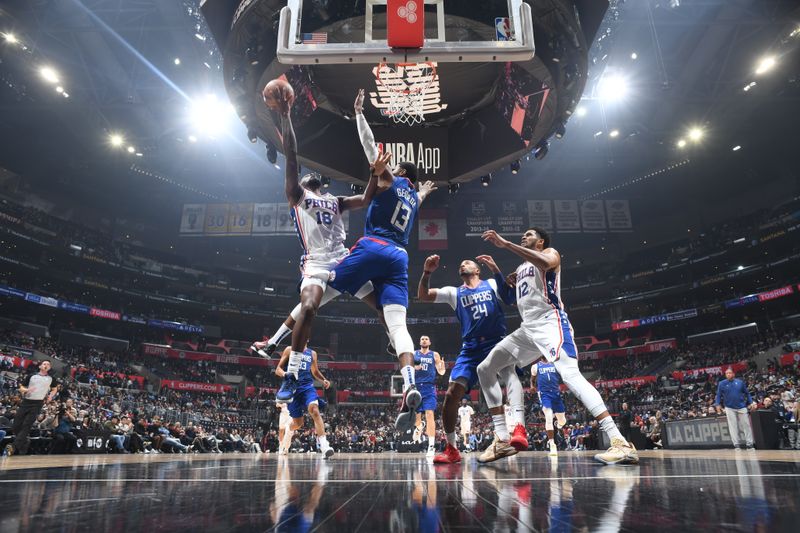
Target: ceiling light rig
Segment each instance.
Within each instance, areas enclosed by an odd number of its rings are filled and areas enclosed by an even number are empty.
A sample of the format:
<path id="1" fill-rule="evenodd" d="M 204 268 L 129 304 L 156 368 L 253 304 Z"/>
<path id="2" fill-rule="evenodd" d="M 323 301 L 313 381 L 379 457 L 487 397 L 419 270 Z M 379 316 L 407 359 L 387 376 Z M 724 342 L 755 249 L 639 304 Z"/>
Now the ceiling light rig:
<path id="1" fill-rule="evenodd" d="M 764 74 L 773 69 L 777 63 L 777 59 L 773 56 L 769 55 L 771 56 L 766 56 L 760 59 L 755 70 L 755 74 L 760 75 Z"/>
<path id="2" fill-rule="evenodd" d="M 598 192 L 579 198 L 582 201 L 593 199 L 618 190 L 622 188 L 636 184 L 677 169 L 690 163 L 692 161 L 688 158 L 644 175 L 633 178 L 612 187 L 609 187 Z"/>

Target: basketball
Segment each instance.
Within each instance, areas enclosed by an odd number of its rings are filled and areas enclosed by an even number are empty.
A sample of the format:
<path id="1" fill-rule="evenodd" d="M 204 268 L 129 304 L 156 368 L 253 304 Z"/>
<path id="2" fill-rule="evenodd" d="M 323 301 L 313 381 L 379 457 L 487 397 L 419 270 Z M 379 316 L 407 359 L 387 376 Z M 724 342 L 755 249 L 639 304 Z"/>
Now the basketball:
<path id="1" fill-rule="evenodd" d="M 294 90 L 289 82 L 281 78 L 277 78 L 270 81 L 265 87 L 262 93 L 264 101 L 270 109 L 277 110 L 280 102 L 284 100 L 288 101 L 290 108 L 294 100 Z"/>

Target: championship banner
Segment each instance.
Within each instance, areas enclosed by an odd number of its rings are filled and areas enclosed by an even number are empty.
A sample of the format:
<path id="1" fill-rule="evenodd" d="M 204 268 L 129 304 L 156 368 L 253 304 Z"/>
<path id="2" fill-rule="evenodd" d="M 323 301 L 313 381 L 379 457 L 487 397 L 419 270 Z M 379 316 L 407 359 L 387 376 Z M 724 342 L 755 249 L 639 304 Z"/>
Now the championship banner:
<path id="1" fill-rule="evenodd" d="M 296 235 L 296 228 L 293 220 L 291 216 L 291 211 L 288 203 L 281 203 L 277 205 L 276 230 L 276 234 L 281 235 Z"/>
<path id="2" fill-rule="evenodd" d="M 486 231 L 492 229 L 506 236 L 521 235 L 528 229 L 524 215 L 527 208 L 527 201 L 506 200 L 500 203 L 481 200 L 471 201 L 471 209 L 465 221 L 467 237 L 479 237 Z"/>
<path id="3" fill-rule="evenodd" d="M 447 249 L 447 211 L 443 209 L 420 209 L 418 226 L 419 230 L 419 250 L 443 250 Z"/>
<path id="4" fill-rule="evenodd" d="M 553 223 L 552 202 L 549 200 L 528 200 L 528 211 L 529 225 L 532 227 L 539 227 L 550 232 L 554 228 Z"/>
<path id="5" fill-rule="evenodd" d="M 606 232 L 607 229 L 603 202 L 599 200 L 589 200 L 581 203 L 580 208 L 582 225 L 583 231 L 588 233 L 597 232 Z"/>
<path id="6" fill-rule="evenodd" d="M 572 232 L 577 233 L 581 230 L 580 220 L 577 200 L 553 200 L 554 206 L 556 225 L 556 229 L 560 232 L 568 233 Z"/>
<path id="7" fill-rule="evenodd" d="M 781 366 L 789 366 L 795 364 L 800 364 L 800 352 L 792 352 L 794 353 L 785 354 L 780 357 L 779 361 Z"/>
<path id="8" fill-rule="evenodd" d="M 632 221 L 629 204 L 628 200 L 606 200 L 605 203 L 608 220 L 608 227 L 612 232 L 617 231 L 628 231 L 632 230 Z"/>
<path id="9" fill-rule="evenodd" d="M 253 217 L 253 212 L 254 204 L 250 203 L 242 203 L 240 204 L 231 204 L 228 216 L 228 232 L 232 235 L 248 235 L 252 233 Z"/>
<path id="10" fill-rule="evenodd" d="M 726 369 L 731 368 L 736 372 L 741 372 L 747 370 L 747 365 L 746 361 L 739 361 L 739 362 L 696 369 L 683 371 L 679 370 L 673 371 L 671 375 L 673 379 L 681 380 L 681 381 L 687 377 L 696 377 L 702 375 L 723 375 Z"/>
<path id="11" fill-rule="evenodd" d="M 182 213 L 179 233 L 182 235 L 202 235 L 204 232 L 204 225 L 206 209 L 206 204 L 184 204 Z"/>
<path id="12" fill-rule="evenodd" d="M 230 204 L 208 204 L 206 207 L 206 213 L 204 225 L 204 233 L 207 235 L 224 235 L 228 233 L 228 216 L 230 209 Z"/>
<path id="13" fill-rule="evenodd" d="M 259 204 L 254 204 L 252 231 L 253 235 L 272 234 L 276 233 L 277 221 L 277 204 L 271 203 L 261 203 Z"/>
<path id="14" fill-rule="evenodd" d="M 212 383 L 190 382 L 174 380 L 161 380 L 161 388 L 167 388 L 175 390 L 214 393 L 223 393 L 231 391 L 232 386 Z"/>
<path id="15" fill-rule="evenodd" d="M 627 378 L 608 380 L 598 380 L 593 383 L 595 387 L 612 388 L 617 388 L 628 385 L 641 385 L 656 382 L 658 376 L 652 375 L 642 376 Z"/>

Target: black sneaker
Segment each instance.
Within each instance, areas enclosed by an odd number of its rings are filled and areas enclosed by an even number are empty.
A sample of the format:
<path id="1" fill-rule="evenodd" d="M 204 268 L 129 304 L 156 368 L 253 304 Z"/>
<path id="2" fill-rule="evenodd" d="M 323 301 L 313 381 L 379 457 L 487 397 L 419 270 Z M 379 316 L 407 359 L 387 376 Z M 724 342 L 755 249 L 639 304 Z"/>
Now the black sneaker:
<path id="1" fill-rule="evenodd" d="M 401 412 L 398 416 L 395 423 L 395 428 L 399 433 L 404 433 L 412 428 L 415 424 L 415 418 L 416 410 L 422 402 L 421 393 L 417 390 L 415 385 L 411 385 L 405 392 L 403 396 L 403 400 L 401 406 Z"/>

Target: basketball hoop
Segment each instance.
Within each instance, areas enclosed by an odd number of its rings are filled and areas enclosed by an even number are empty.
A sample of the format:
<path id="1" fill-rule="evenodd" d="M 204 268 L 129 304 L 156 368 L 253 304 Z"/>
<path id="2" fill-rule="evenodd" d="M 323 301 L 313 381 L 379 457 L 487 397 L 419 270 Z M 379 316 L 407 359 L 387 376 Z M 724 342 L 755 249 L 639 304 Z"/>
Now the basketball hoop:
<path id="1" fill-rule="evenodd" d="M 396 123 L 412 126 L 424 122 L 424 100 L 428 90 L 438 82 L 435 62 L 423 62 L 421 63 L 397 63 L 393 66 L 387 63 L 379 63 L 375 71 L 378 89 L 388 101 L 388 105 L 381 111 L 384 116 L 388 116 Z"/>

